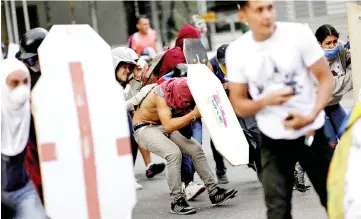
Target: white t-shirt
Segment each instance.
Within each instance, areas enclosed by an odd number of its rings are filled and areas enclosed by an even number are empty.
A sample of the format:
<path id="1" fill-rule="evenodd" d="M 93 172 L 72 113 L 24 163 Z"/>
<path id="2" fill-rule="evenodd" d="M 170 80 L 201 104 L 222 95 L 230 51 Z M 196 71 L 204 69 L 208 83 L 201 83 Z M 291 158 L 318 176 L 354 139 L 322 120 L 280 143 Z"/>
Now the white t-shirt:
<path id="1" fill-rule="evenodd" d="M 258 100 L 268 94 L 283 88 L 293 88 L 296 94 L 288 101 L 281 105 L 275 106 L 267 106 L 256 114 L 256 118 L 260 131 L 267 136 L 274 139 L 295 139 L 301 137 L 311 130 L 316 130 L 322 127 L 324 123 L 324 110 L 320 113 L 313 123 L 298 131 L 285 128 L 283 122 L 290 112 L 310 115 L 314 108 L 316 100 L 316 88 L 313 82 L 313 75 L 307 68 L 315 63 L 323 57 L 324 53 L 312 32 L 309 28 L 302 24 L 277 22 L 276 30 L 272 36 L 264 41 L 258 42 L 253 39 L 251 30 L 249 31 L 240 38 L 229 45 L 226 52 L 227 75 L 230 82 L 248 84 L 250 94 L 254 100 Z"/>

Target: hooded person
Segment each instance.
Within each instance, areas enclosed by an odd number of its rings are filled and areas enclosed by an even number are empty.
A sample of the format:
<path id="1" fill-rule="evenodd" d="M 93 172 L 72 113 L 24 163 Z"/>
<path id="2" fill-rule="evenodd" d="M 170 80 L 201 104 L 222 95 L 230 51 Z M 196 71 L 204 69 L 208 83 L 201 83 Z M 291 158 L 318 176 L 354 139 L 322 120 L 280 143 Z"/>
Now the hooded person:
<path id="1" fill-rule="evenodd" d="M 15 212 L 15 217 L 20 219 L 25 218 L 47 218 L 42 204 L 25 168 L 24 160 L 25 156 L 30 127 L 30 87 L 31 81 L 29 72 L 26 66 L 21 62 L 14 58 L 10 58 L 0 62 L 0 66 L 1 72 L 0 76 L 1 102 L 1 172 L 2 204 L 4 204 Z"/>
<path id="2" fill-rule="evenodd" d="M 115 77 L 119 84 L 124 88 L 125 88 L 129 81 L 129 77 L 131 74 L 136 65 L 136 63 L 134 59 L 135 57 L 131 49 L 130 49 L 126 47 L 120 47 L 113 49 L 111 52 L 113 60 L 113 64 L 115 69 Z"/>
<path id="3" fill-rule="evenodd" d="M 186 63 L 186 60 L 184 55 L 183 50 L 184 39 L 200 39 L 200 31 L 195 27 L 191 25 L 187 24 L 185 24 L 180 30 L 178 33 L 175 44 L 175 47 L 167 51 L 164 55 L 162 63 L 160 67 L 159 76 L 158 78 L 162 77 L 165 74 L 169 72 L 175 68 L 178 64 L 182 63 Z"/>
<path id="4" fill-rule="evenodd" d="M 135 51 L 130 48 L 124 47 L 117 47 L 111 51 L 112 56 L 113 60 L 113 64 L 115 71 L 115 77 L 119 84 L 124 88 L 124 92 L 126 101 L 125 105 L 128 112 L 129 132 L 130 130 L 133 161 L 135 164 L 138 149 L 138 145 L 135 141 L 133 135 L 133 131 L 131 125 L 132 117 L 132 113 L 135 109 L 153 88 L 156 84 L 151 84 L 144 86 L 141 90 L 141 78 L 139 78 L 138 71 L 142 72 L 146 67 L 146 62 L 143 60 L 138 58 L 138 56 Z M 165 167 L 164 163 L 155 164 L 157 163 L 152 163 L 150 153 L 144 150 L 140 150 L 142 154 L 145 163 L 147 167 L 146 174 L 147 177 L 150 178 L 162 172 Z M 143 187 L 136 182 L 135 186 L 138 190 Z"/>
<path id="5" fill-rule="evenodd" d="M 164 97 L 169 106 L 171 107 L 173 116 L 177 117 L 183 115 L 187 113 L 193 109 L 195 105 L 194 102 L 193 98 L 187 83 L 187 78 L 183 78 L 177 79 L 178 78 L 173 78 L 169 80 L 164 82 L 160 85 L 163 90 L 164 94 Z"/>

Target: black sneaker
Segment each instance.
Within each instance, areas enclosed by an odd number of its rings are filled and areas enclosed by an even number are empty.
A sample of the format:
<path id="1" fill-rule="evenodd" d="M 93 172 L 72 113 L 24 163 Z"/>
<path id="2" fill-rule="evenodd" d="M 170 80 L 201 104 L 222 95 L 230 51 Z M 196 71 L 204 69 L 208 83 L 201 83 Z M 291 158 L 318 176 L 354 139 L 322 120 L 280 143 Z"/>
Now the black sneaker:
<path id="1" fill-rule="evenodd" d="M 189 206 L 185 199 L 183 197 L 171 203 L 171 213 L 175 214 L 184 215 L 190 214 L 194 214 L 196 213 L 196 209 L 193 207 Z"/>
<path id="2" fill-rule="evenodd" d="M 229 199 L 234 198 L 238 192 L 238 190 L 236 189 L 226 190 L 222 188 L 218 187 L 209 195 L 209 199 L 210 198 L 212 204 L 215 205 L 219 205 L 223 203 Z"/>
<path id="3" fill-rule="evenodd" d="M 157 164 L 152 164 L 146 171 L 146 175 L 148 178 L 152 178 L 156 175 L 164 171 L 165 167 L 165 163 L 161 163 Z"/>
<path id="4" fill-rule="evenodd" d="M 300 169 L 296 167 L 294 171 L 294 186 L 297 191 L 305 193 L 308 189 L 309 190 L 311 186 L 307 186 L 305 183 L 305 173 Z"/>

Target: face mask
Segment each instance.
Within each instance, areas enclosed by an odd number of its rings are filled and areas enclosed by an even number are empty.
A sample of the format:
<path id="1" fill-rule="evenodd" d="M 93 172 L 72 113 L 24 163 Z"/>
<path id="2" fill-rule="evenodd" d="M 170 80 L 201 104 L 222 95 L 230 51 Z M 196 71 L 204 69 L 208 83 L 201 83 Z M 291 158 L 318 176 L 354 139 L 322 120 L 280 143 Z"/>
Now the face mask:
<path id="1" fill-rule="evenodd" d="M 328 59 L 332 59 L 335 58 L 339 51 L 339 45 L 337 45 L 332 49 L 325 49 L 324 51 L 325 55 Z"/>
<path id="2" fill-rule="evenodd" d="M 30 96 L 30 90 L 28 86 L 26 85 L 21 85 L 10 91 L 10 95 L 9 100 L 11 101 L 12 105 L 13 108 L 16 109 L 21 108 L 25 103 L 25 102 L 29 100 Z"/>

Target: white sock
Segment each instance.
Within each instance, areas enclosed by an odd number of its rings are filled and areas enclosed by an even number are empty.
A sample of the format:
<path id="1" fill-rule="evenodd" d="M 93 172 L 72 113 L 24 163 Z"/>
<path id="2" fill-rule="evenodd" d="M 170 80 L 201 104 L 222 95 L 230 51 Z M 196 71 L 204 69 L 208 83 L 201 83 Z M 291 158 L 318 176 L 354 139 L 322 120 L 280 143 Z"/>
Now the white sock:
<path id="1" fill-rule="evenodd" d="M 148 164 L 146 168 L 147 169 L 151 168 L 149 167 L 151 166 L 155 163 L 152 162 Z"/>

